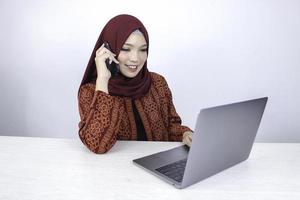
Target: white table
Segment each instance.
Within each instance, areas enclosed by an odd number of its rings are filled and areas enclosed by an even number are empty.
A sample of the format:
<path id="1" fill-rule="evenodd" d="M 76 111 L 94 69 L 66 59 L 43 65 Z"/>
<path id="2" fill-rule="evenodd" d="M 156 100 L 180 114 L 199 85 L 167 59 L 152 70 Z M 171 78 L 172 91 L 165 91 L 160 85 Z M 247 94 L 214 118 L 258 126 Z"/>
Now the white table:
<path id="1" fill-rule="evenodd" d="M 219 199 L 242 200 L 269 199 L 300 200 L 300 144 L 272 143 L 255 143 L 250 157 L 247 161 L 240 164 L 183 190 L 177 189 L 131 163 L 133 159 L 177 146 L 181 143 L 163 142 L 151 142 L 119 141 L 109 153 L 101 155 L 92 153 L 86 149 L 78 139 L 64 139 L 0 136 L 0 200 L 41 200 L 50 199 L 57 200 L 61 199 L 68 200 L 74 199 L 83 200 L 95 199 L 99 200 L 118 199 L 122 200 L 129 199 L 155 200 L 166 199 L 197 199 L 202 200 Z"/>

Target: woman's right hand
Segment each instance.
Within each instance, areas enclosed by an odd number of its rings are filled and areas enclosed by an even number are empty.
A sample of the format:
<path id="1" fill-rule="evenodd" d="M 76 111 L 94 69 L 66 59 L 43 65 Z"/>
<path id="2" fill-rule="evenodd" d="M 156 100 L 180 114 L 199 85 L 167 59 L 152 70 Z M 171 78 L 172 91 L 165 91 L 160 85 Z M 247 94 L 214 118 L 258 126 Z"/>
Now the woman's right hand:
<path id="1" fill-rule="evenodd" d="M 106 66 L 105 60 L 108 59 L 109 59 L 110 64 L 112 62 L 119 64 L 118 60 L 113 56 L 117 56 L 108 49 L 104 47 L 104 44 L 102 44 L 102 45 L 96 52 L 95 62 L 97 71 L 96 90 L 99 90 L 104 92 L 108 94 L 108 82 L 111 76 L 111 73 Z"/>
<path id="2" fill-rule="evenodd" d="M 111 75 L 110 71 L 107 69 L 105 61 L 107 59 L 109 59 L 109 63 L 114 62 L 118 64 L 119 64 L 118 60 L 114 57 L 117 56 L 108 49 L 104 47 L 104 44 L 102 44 L 102 45 L 98 50 L 97 48 L 95 60 L 97 71 L 97 79 L 101 79 L 108 80 L 110 79 Z"/>

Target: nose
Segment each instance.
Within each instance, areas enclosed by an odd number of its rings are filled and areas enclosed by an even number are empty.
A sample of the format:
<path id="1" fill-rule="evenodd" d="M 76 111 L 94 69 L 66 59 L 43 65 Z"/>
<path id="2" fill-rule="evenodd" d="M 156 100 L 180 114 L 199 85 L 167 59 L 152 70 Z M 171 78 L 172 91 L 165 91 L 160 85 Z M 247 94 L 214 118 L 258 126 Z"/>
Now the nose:
<path id="1" fill-rule="evenodd" d="M 131 62 L 137 62 L 138 60 L 138 52 L 134 51 L 133 51 L 131 52 L 130 53 L 130 57 L 129 57 Z"/>

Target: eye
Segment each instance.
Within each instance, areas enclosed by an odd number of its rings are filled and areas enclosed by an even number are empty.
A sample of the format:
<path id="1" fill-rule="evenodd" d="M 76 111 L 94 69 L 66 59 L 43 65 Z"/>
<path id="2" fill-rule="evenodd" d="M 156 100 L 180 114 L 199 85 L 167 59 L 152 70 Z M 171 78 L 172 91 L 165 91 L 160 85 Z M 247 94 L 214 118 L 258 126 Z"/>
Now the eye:
<path id="1" fill-rule="evenodd" d="M 125 48 L 121 48 L 121 51 L 130 51 L 130 49 Z"/>
<path id="2" fill-rule="evenodd" d="M 146 49 L 141 49 L 142 52 L 146 52 L 147 51 L 147 47 Z"/>

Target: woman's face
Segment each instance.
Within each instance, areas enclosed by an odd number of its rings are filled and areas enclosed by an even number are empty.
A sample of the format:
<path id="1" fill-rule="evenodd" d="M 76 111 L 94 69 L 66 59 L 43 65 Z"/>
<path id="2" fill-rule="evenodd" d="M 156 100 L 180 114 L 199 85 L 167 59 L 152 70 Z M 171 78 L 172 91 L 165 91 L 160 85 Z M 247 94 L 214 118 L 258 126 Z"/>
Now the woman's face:
<path id="1" fill-rule="evenodd" d="M 118 59 L 121 73 L 125 76 L 131 78 L 135 77 L 140 71 L 142 68 L 144 64 L 147 59 L 147 44 L 145 39 L 143 35 L 140 31 L 134 31 L 128 38 L 122 47 L 122 48 L 118 56 Z"/>

